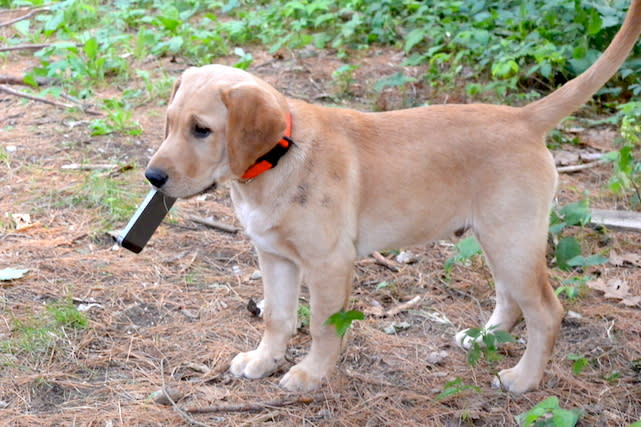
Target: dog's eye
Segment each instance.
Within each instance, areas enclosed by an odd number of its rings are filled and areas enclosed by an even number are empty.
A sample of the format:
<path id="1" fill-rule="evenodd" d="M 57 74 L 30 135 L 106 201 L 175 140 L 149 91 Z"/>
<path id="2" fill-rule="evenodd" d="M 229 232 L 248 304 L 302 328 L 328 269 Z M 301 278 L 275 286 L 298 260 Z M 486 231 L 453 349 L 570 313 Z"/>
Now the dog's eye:
<path id="1" fill-rule="evenodd" d="M 200 139 L 208 137 L 211 133 L 211 131 L 209 128 L 201 126 L 197 124 L 194 124 L 192 131 L 193 136 Z"/>

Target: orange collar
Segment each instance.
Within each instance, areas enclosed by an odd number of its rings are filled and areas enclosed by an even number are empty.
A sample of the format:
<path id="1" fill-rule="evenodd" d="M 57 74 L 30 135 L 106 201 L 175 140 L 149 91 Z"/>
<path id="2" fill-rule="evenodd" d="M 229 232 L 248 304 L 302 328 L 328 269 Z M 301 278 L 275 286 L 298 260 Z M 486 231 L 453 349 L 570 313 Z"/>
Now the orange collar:
<path id="1" fill-rule="evenodd" d="M 250 180 L 265 172 L 270 169 L 274 168 L 277 164 L 281 157 L 283 157 L 294 143 L 291 137 L 292 122 L 291 113 L 288 112 L 286 116 L 286 128 L 283 136 L 271 150 L 259 158 L 258 158 L 256 162 L 246 170 L 242 177 L 243 180 Z"/>

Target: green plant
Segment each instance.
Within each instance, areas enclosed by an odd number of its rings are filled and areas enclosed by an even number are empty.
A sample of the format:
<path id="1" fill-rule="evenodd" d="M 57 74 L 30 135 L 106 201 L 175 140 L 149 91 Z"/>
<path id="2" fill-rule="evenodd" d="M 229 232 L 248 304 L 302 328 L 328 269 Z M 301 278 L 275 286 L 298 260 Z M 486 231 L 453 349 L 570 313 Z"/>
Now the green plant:
<path id="1" fill-rule="evenodd" d="M 483 357 L 488 362 L 492 364 L 503 359 L 503 356 L 497 351 L 500 344 L 517 341 L 509 332 L 498 330 L 493 327 L 488 329 L 484 328 L 472 328 L 466 331 L 466 335 L 471 338 L 471 347 L 468 351 L 467 356 L 467 363 L 474 367 Z"/>
<path id="2" fill-rule="evenodd" d="M 342 310 L 332 315 L 326 320 L 325 325 L 333 325 L 336 329 L 337 334 L 339 337 L 343 337 L 351 326 L 353 321 L 358 320 L 364 320 L 364 315 L 362 312 L 354 310 L 346 311 Z"/>
<path id="3" fill-rule="evenodd" d="M 594 279 L 596 277 L 592 275 L 585 275 L 581 276 L 577 276 L 568 278 L 561 281 L 561 285 L 554 291 L 558 295 L 564 295 L 568 298 L 572 299 L 578 297 L 585 287 L 586 283 Z"/>
<path id="4" fill-rule="evenodd" d="M 297 316 L 299 327 L 307 327 L 310 325 L 311 315 L 311 311 L 308 305 L 302 304 L 301 303 L 298 307 L 297 312 Z"/>
<path id="5" fill-rule="evenodd" d="M 543 400 L 537 404 L 531 409 L 515 417 L 517 423 L 522 427 L 528 427 L 532 426 L 541 427 L 547 426 L 564 427 L 571 427 L 575 426 L 582 414 L 582 411 L 577 409 L 567 410 L 560 407 L 558 399 L 555 395 Z"/>
<path id="6" fill-rule="evenodd" d="M 447 259 L 444 264 L 444 267 L 446 274 L 450 274 L 455 264 L 459 264 L 469 262 L 473 257 L 482 254 L 482 249 L 475 237 L 469 237 L 459 241 L 459 242 L 454 245 L 457 252 L 454 256 Z"/>
<path id="7" fill-rule="evenodd" d="M 562 236 L 563 231 L 570 226 L 585 226 L 591 220 L 591 211 L 589 207 L 587 198 L 577 202 L 568 204 L 560 208 L 556 207 L 551 210 L 549 231 L 555 243 L 554 255 L 556 260 L 557 266 L 562 270 L 567 271 L 577 267 L 585 267 L 604 264 L 608 259 L 600 255 L 592 255 L 585 257 L 581 255 L 581 245 L 575 237 L 571 236 Z"/>
<path id="8" fill-rule="evenodd" d="M 121 99 L 104 99 L 103 104 L 104 108 L 107 112 L 107 119 L 96 119 L 90 122 L 89 126 L 92 136 L 105 135 L 113 133 L 122 133 L 134 136 L 142 134 L 142 129 L 139 123 L 133 119 L 133 113 L 127 103 Z"/>
<path id="9" fill-rule="evenodd" d="M 482 390 L 475 385 L 464 384 L 461 378 L 457 377 L 457 378 L 453 380 L 446 383 L 442 391 L 436 396 L 436 400 L 442 400 L 465 391 L 470 390 L 478 393 Z"/>
<path id="10" fill-rule="evenodd" d="M 360 67 L 356 65 L 344 64 L 335 70 L 332 74 L 333 81 L 333 85 L 339 97 L 340 96 L 348 96 L 352 95 L 352 87 L 355 82 L 354 75 L 355 71 Z"/>
<path id="11" fill-rule="evenodd" d="M 613 174 L 609 181 L 609 188 L 616 194 L 625 194 L 633 207 L 641 205 L 641 157 L 639 157 L 639 150 L 641 146 L 641 102 L 628 102 L 617 107 L 619 111 L 617 115 L 617 118 L 621 128 L 621 137 L 619 141 L 621 148 L 606 155 L 605 159 L 613 164 Z M 641 91 L 641 84 L 636 87 Z"/>
<path id="12" fill-rule="evenodd" d="M 589 361 L 586 357 L 571 353 L 567 355 L 567 359 L 573 362 L 572 365 L 572 371 L 574 375 L 579 375 L 583 371 L 585 367 L 589 365 Z"/>
<path id="13" fill-rule="evenodd" d="M 0 351 L 11 353 L 25 353 L 31 355 L 36 355 L 47 353 L 66 332 L 72 330 L 85 329 L 88 325 L 88 319 L 75 308 L 70 298 L 65 300 L 48 304 L 44 312 L 24 319 L 12 319 L 12 337 L 0 344 Z"/>
<path id="14" fill-rule="evenodd" d="M 121 224 L 127 221 L 134 212 L 139 201 L 137 194 L 130 191 L 122 181 L 105 175 L 98 172 L 95 172 L 86 176 L 75 191 L 69 196 L 56 196 L 56 205 L 77 206 L 87 209 L 96 209 L 100 211 L 103 219 L 99 226 L 101 230 L 107 230 L 117 224 Z"/>

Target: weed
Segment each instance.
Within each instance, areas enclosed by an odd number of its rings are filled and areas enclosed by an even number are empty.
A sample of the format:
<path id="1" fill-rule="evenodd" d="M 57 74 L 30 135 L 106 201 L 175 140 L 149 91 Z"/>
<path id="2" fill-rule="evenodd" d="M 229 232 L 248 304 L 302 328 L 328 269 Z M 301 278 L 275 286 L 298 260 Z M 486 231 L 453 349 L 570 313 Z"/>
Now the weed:
<path id="1" fill-rule="evenodd" d="M 359 68 L 359 66 L 347 64 L 344 64 L 339 67 L 332 73 L 333 83 L 336 92 L 339 97 L 347 97 L 353 95 L 352 88 L 355 82 L 354 75 L 355 71 Z"/>
<path id="2" fill-rule="evenodd" d="M 88 321 L 82 313 L 78 312 L 70 298 L 65 301 L 49 304 L 43 313 L 31 316 L 25 319 L 13 319 L 12 326 L 12 338 L 6 340 L 0 344 L 0 351 L 9 353 L 35 355 L 47 353 L 68 330 L 85 329 L 88 325 Z"/>
<path id="3" fill-rule="evenodd" d="M 353 321 L 358 320 L 364 320 L 364 315 L 362 312 L 354 310 L 346 311 L 342 310 L 332 315 L 326 320 L 325 325 L 334 325 L 338 336 L 343 337 L 347 331 L 351 326 Z"/>
<path id="4" fill-rule="evenodd" d="M 306 327 L 310 326 L 311 315 L 311 311 L 308 305 L 302 304 L 301 303 L 298 307 L 297 312 L 297 316 L 299 328 Z"/>
<path id="5" fill-rule="evenodd" d="M 521 427 L 540 426 L 548 426 L 571 427 L 575 426 L 579 419 L 582 415 L 582 411 L 577 409 L 567 410 L 560 407 L 558 399 L 555 395 L 543 400 L 537 404 L 531 409 L 515 417 L 516 421 Z"/>
<path id="6" fill-rule="evenodd" d="M 504 358 L 498 351 L 498 346 L 503 343 L 513 342 L 517 341 L 509 332 L 498 330 L 493 327 L 488 329 L 484 328 L 472 328 L 467 331 L 466 335 L 471 338 L 472 346 L 467 355 L 467 363 L 474 366 L 483 358 L 492 365 Z"/>
<path id="7" fill-rule="evenodd" d="M 436 400 L 442 400 L 454 395 L 461 393 L 467 390 L 470 390 L 478 393 L 482 390 L 475 385 L 464 384 L 461 378 L 458 377 L 454 380 L 450 381 L 446 383 L 442 391 L 436 396 Z"/>
<path id="8" fill-rule="evenodd" d="M 594 279 L 596 277 L 592 275 L 584 275 L 582 276 L 571 277 L 561 281 L 561 285 L 554 291 L 558 295 L 565 295 L 567 298 L 572 299 L 577 298 L 585 288 L 586 283 Z"/>
<path id="9" fill-rule="evenodd" d="M 591 211 L 589 207 L 587 198 L 577 202 L 568 204 L 560 208 L 552 208 L 550 215 L 550 222 L 549 231 L 552 236 L 555 246 L 554 254 L 557 265 L 561 270 L 568 271 L 574 268 L 583 268 L 602 264 L 607 262 L 607 258 L 600 255 L 592 255 L 585 257 L 581 255 L 582 251 L 581 246 L 577 239 L 572 236 L 561 237 L 564 230 L 570 226 L 585 226 L 591 220 Z"/>
<path id="10" fill-rule="evenodd" d="M 142 129 L 139 123 L 133 119 L 133 113 L 127 103 L 121 99 L 104 99 L 103 104 L 104 108 L 107 112 L 107 118 L 93 120 L 89 125 L 92 136 L 105 135 L 113 133 L 121 133 L 136 136 L 142 134 Z"/>
<path id="11" fill-rule="evenodd" d="M 475 237 L 470 237 L 461 240 L 454 246 L 457 251 L 456 255 L 447 259 L 444 264 L 444 268 L 446 275 L 450 275 L 454 266 L 454 265 L 468 263 L 474 257 L 482 253 L 481 247 Z"/>
<path id="12" fill-rule="evenodd" d="M 567 354 L 567 360 L 573 361 L 572 366 L 572 371 L 574 375 L 579 375 L 589 363 L 589 361 L 586 357 L 575 354 Z"/>

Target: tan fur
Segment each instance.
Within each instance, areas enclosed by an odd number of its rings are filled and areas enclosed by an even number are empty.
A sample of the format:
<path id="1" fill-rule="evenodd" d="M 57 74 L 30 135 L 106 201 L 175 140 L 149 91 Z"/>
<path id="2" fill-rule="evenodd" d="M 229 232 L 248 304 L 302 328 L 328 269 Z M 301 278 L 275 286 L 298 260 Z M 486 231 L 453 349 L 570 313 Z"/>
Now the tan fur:
<path id="1" fill-rule="evenodd" d="M 400 248 L 445 237 L 462 228 L 471 228 L 481 243 L 496 283 L 497 305 L 486 326 L 509 330 L 523 316 L 526 320 L 528 345 L 522 358 L 515 367 L 499 372 L 501 386 L 518 393 L 537 387 L 553 348 L 563 311 L 548 281 L 545 259 L 549 211 L 558 179 L 553 161 L 544 143 L 545 133 L 584 102 L 615 72 L 634 44 L 641 28 L 641 0 L 634 1 L 623 27 L 603 57 L 585 73 L 547 97 L 522 108 L 490 105 L 440 105 L 383 113 L 368 113 L 318 106 L 284 97 L 264 81 L 244 71 L 218 65 L 187 69 L 176 86 L 167 114 L 167 137 L 149 164 L 149 168 L 164 171 L 169 177 L 161 190 L 172 197 L 189 197 L 221 184 L 229 184 L 237 216 L 255 245 L 263 275 L 265 298 L 265 333 L 257 349 L 234 357 L 231 372 L 250 378 L 262 378 L 277 369 L 283 361 L 288 340 L 295 331 L 299 289 L 303 281 L 311 290 L 312 344 L 309 354 L 283 377 L 281 383 L 287 390 L 311 390 L 318 386 L 336 364 L 341 342 L 334 329 L 323 322 L 332 314 L 346 307 L 351 290 L 353 261 L 378 249 Z M 270 150 L 282 136 L 288 111 L 292 116 L 294 145 L 277 166 L 247 183 L 239 178 L 258 157 Z M 212 131 L 206 138 L 195 138 L 193 128 L 195 123 Z M 462 332 L 456 337 L 463 346 L 470 344 Z"/>

